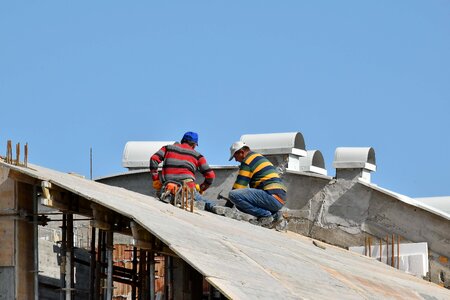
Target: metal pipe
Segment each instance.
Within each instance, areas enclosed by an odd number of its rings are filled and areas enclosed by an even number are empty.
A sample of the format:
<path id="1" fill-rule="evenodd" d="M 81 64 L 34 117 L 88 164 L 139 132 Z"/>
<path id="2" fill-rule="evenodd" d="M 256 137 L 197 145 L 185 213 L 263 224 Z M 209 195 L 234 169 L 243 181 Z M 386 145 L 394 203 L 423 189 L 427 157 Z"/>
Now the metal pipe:
<path id="1" fill-rule="evenodd" d="M 146 254 L 145 252 L 141 247 L 140 251 L 139 260 L 139 299 L 142 300 L 146 299 L 146 290 L 145 285 L 146 283 L 144 279 L 145 278 L 146 260 Z"/>
<path id="2" fill-rule="evenodd" d="M 73 215 L 68 213 L 67 218 L 67 232 L 66 239 L 67 239 L 66 250 L 66 300 L 71 300 L 72 296 L 74 284 L 74 280 L 73 278 L 74 274 L 73 261 L 74 263 L 73 248 Z"/>
<path id="3" fill-rule="evenodd" d="M 38 204 L 37 189 L 35 185 L 33 185 L 33 240 L 34 262 L 34 300 L 38 300 L 39 296 L 39 282 L 38 278 L 39 274 L 39 262 L 38 239 L 38 225 L 37 220 Z"/>
<path id="4" fill-rule="evenodd" d="M 66 268 L 65 270 L 66 263 L 66 241 L 67 231 L 66 233 L 67 225 L 67 215 L 64 214 L 63 217 L 61 230 L 62 232 L 62 237 L 60 251 L 61 258 L 60 279 L 61 290 L 60 295 L 60 300 L 64 300 L 65 298 L 63 291 L 66 288 L 65 279 Z"/>
<path id="5" fill-rule="evenodd" d="M 168 300 L 173 300 L 173 272 L 172 274 L 173 268 L 173 264 L 172 257 L 171 257 L 167 255 L 166 258 L 166 278 L 167 280 L 165 284 L 166 286 L 166 295 L 165 299 Z"/>
<path id="6" fill-rule="evenodd" d="M 91 246 L 90 255 L 90 280 L 89 284 L 90 288 L 89 293 L 89 298 L 90 300 L 94 300 L 95 298 L 95 280 L 96 260 L 96 252 L 95 248 L 96 238 L 96 228 L 92 226 L 91 233 L 91 239 L 90 248 Z"/>
<path id="7" fill-rule="evenodd" d="M 90 147 L 90 179 L 91 181 L 93 177 L 92 173 L 93 175 L 92 169 L 93 171 L 93 158 L 92 151 L 92 147 Z"/>
<path id="8" fill-rule="evenodd" d="M 106 253 L 107 263 L 107 274 L 106 299 L 108 300 L 112 300 L 113 292 L 113 280 L 112 276 L 113 272 L 113 232 L 108 230 L 106 239 L 107 241 Z"/>
<path id="9" fill-rule="evenodd" d="M 100 299 L 101 289 L 101 280 L 102 260 L 102 254 L 103 236 L 104 238 L 103 230 L 99 229 L 98 231 L 97 248 L 97 263 L 95 271 L 96 270 L 95 275 L 96 273 L 95 280 L 95 290 L 94 299 Z"/>
<path id="10" fill-rule="evenodd" d="M 132 291 L 131 300 L 136 300 L 136 296 L 137 278 L 137 248 L 135 247 L 133 247 L 133 251 L 132 270 Z"/>
<path id="11" fill-rule="evenodd" d="M 149 257 L 148 256 L 149 268 L 149 280 L 150 282 L 149 287 L 149 291 L 150 299 L 155 299 L 155 293 L 156 295 L 155 286 L 155 254 L 153 251 L 149 251 L 148 253 Z"/>

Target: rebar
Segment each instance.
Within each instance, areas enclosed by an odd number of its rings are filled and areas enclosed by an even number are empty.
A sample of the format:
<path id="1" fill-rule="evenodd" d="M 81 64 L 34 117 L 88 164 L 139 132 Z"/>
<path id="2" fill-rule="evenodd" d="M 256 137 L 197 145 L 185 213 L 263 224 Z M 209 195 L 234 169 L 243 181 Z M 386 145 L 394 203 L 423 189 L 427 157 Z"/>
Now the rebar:
<path id="1" fill-rule="evenodd" d="M 391 256 L 391 266 L 394 267 L 394 234 L 392 234 L 392 244 L 391 253 L 392 251 Z"/>
<path id="2" fill-rule="evenodd" d="M 16 158 L 15 165 L 20 165 L 20 143 L 17 143 L 16 146 Z"/>
<path id="3" fill-rule="evenodd" d="M 27 167 L 28 159 L 28 144 L 27 142 L 24 146 L 24 166 Z"/>
<path id="4" fill-rule="evenodd" d="M 11 164 L 12 162 L 12 145 L 11 147 L 12 143 L 11 140 L 8 140 L 7 143 L 7 148 L 6 159 L 6 163 Z"/>
<path id="5" fill-rule="evenodd" d="M 389 235 L 386 235 L 386 264 L 389 264 Z"/>
<path id="6" fill-rule="evenodd" d="M 194 188 L 191 188 L 191 192 L 190 195 L 191 193 L 190 206 L 190 212 L 193 212 L 194 206 L 194 199 L 195 197 Z"/>
<path id="7" fill-rule="evenodd" d="M 379 253 L 380 257 L 379 259 L 381 263 L 382 260 L 382 240 L 380 237 L 379 242 Z"/>

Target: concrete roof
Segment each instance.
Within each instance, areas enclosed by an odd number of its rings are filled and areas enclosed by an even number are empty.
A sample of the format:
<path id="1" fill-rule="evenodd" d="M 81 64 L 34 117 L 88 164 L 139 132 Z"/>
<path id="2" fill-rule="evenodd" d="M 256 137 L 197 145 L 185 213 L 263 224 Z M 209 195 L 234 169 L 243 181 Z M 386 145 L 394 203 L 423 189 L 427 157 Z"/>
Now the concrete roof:
<path id="1" fill-rule="evenodd" d="M 450 215 L 450 196 L 443 196 L 439 197 L 429 197 L 415 198 L 415 200 L 420 202 L 428 206 L 429 206 L 433 207 Z"/>
<path id="2" fill-rule="evenodd" d="M 190 213 L 147 196 L 120 188 L 109 186 L 82 178 L 29 164 L 29 168 L 8 165 L 0 161 L 0 167 L 5 167 L 42 181 L 48 181 L 57 186 L 115 211 L 134 220 L 160 239 L 185 261 L 205 276 L 206 280 L 228 297 L 234 299 L 296 299 L 303 298 L 326 299 L 397 298 L 420 299 L 450 299 L 450 291 L 392 268 L 373 259 L 361 256 L 339 248 L 324 244 L 324 249 L 313 244 L 313 240 L 291 232 L 282 233 L 201 211 Z"/>
<path id="3" fill-rule="evenodd" d="M 125 170 L 122 172 L 118 173 L 94 178 L 95 181 L 100 180 L 108 178 L 117 177 L 131 174 L 150 173 L 150 172 L 149 168 L 141 168 L 137 169 L 129 170 Z M 226 170 L 233 169 L 238 169 L 238 166 L 226 165 L 210 165 L 210 167 L 214 170 L 218 170 L 222 169 Z"/>
<path id="4" fill-rule="evenodd" d="M 378 186 L 376 184 L 368 183 L 363 180 L 359 180 L 360 183 L 373 189 L 386 194 L 399 200 L 405 203 L 424 210 L 432 213 L 441 217 L 445 219 L 450 220 L 450 197 L 436 197 L 439 198 L 445 198 L 443 199 L 437 199 L 434 201 L 425 201 L 425 199 L 433 199 L 431 198 L 411 198 L 407 196 L 400 194 Z M 446 198 L 448 202 L 443 201 Z M 441 206 L 437 204 L 442 203 Z"/>

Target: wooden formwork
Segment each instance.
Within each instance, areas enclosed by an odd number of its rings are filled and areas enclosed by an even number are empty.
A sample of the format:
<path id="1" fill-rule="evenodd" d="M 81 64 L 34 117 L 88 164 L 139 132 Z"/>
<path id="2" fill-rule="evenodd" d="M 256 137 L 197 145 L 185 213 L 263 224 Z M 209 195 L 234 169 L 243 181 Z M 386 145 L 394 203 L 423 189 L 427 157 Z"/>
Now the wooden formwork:
<path id="1" fill-rule="evenodd" d="M 128 269 L 129 270 L 133 270 L 133 246 L 124 244 L 115 244 L 113 252 L 113 262 L 114 266 Z M 163 292 L 164 288 L 164 257 L 160 255 L 155 255 L 155 293 Z M 126 299 L 131 295 L 132 291 L 132 286 L 128 284 L 122 283 L 115 281 L 114 286 L 113 299 L 117 300 Z M 138 262 L 140 256 L 138 250 L 137 260 Z M 139 274 L 139 263 L 138 268 L 136 273 Z"/>

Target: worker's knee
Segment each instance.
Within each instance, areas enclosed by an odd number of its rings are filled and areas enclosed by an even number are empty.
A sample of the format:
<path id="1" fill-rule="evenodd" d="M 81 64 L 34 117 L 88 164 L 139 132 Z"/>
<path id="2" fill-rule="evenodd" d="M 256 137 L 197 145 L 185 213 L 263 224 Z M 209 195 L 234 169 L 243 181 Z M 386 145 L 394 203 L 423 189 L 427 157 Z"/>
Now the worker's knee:
<path id="1" fill-rule="evenodd" d="M 234 200 L 238 198 L 239 193 L 238 190 L 232 190 L 229 192 L 229 196 L 230 200 L 234 201 Z"/>
<path id="2" fill-rule="evenodd" d="M 234 198 L 236 195 L 236 190 L 231 190 L 229 193 L 229 198 Z"/>
<path id="3" fill-rule="evenodd" d="M 229 198 L 231 202 L 236 205 L 238 203 L 245 201 L 244 193 L 242 192 L 245 190 L 241 189 L 243 190 L 236 189 L 229 192 Z"/>

